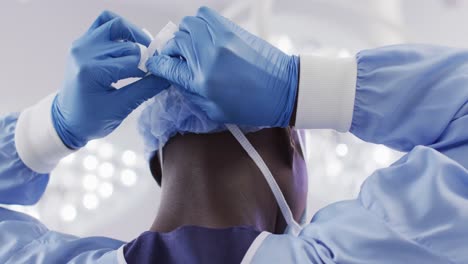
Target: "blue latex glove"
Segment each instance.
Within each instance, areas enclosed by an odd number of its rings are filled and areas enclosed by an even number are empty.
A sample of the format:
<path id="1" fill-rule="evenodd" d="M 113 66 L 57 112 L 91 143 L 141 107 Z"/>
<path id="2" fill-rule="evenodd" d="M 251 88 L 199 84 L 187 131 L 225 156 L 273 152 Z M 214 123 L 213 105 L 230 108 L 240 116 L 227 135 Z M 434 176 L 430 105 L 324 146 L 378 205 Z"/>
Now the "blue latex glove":
<path id="1" fill-rule="evenodd" d="M 155 76 L 148 76 L 137 82 L 120 89 L 115 89 L 111 84 L 122 79 L 133 77 L 144 77 L 145 73 L 137 68 L 140 58 L 140 50 L 136 42 L 148 46 L 150 42 L 149 37 L 139 29 L 116 15 L 107 11 L 101 14 L 84 36 L 74 42 L 69 56 L 64 85 L 58 94 L 52 106 L 52 117 L 55 128 L 65 145 L 72 149 L 80 148 L 92 139 L 101 138 L 109 134 L 136 108 L 145 101 L 169 86 L 167 81 Z"/>
<path id="2" fill-rule="evenodd" d="M 219 122 L 254 126 L 283 127 L 288 126 L 295 104 L 298 81 L 299 58 L 295 56 L 289 56 L 265 41 L 251 34 L 207 7 L 201 7 L 196 17 L 184 17 L 179 30 L 160 53 L 149 60 L 147 67 L 153 74 L 167 79 L 176 85 L 185 88 L 192 96 L 191 100 L 207 113 L 210 119 Z"/>

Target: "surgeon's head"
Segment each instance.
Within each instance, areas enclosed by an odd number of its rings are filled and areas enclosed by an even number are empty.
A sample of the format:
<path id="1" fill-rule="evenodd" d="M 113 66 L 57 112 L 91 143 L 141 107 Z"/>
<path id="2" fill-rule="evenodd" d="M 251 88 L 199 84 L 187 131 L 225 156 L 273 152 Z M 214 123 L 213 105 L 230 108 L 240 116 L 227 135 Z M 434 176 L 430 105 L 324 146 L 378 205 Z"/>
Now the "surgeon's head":
<path id="1" fill-rule="evenodd" d="M 140 130 L 145 137 L 146 147 L 158 140 L 164 145 L 161 158 L 154 149 L 147 149 L 150 159 L 150 166 L 153 176 L 162 189 L 161 203 L 157 217 L 153 227 L 156 231 L 170 231 L 184 225 L 194 225 L 218 228 L 237 226 L 252 226 L 262 231 L 282 233 L 286 225 L 272 192 L 260 170 L 233 136 L 221 126 L 206 123 L 211 122 L 198 118 L 201 114 L 188 105 L 183 111 L 183 107 L 174 105 L 185 101 L 175 89 L 170 88 L 174 90 L 158 96 L 145 111 L 140 120 Z M 245 131 L 251 131 L 245 135 L 268 166 L 287 201 L 297 222 L 306 208 L 307 180 L 305 164 L 297 132 L 289 128 L 268 128 L 262 129 L 244 128 Z M 166 123 L 160 127 L 152 122 Z"/>

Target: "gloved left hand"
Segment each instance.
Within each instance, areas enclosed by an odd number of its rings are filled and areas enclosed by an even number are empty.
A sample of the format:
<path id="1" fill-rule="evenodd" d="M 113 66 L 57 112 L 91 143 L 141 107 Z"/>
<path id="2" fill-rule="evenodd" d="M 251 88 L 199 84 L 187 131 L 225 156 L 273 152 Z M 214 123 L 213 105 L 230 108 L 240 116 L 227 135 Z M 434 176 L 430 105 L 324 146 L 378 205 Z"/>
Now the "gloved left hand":
<path id="1" fill-rule="evenodd" d="M 119 126 L 126 117 L 143 102 L 169 87 L 169 83 L 165 80 L 154 76 L 149 76 L 120 89 L 116 89 L 111 85 L 121 79 L 133 77 L 144 77 L 145 73 L 137 68 L 140 58 L 140 49 L 136 43 L 148 46 L 150 42 L 149 37 L 142 31 L 116 15 L 107 11 L 101 14 L 84 36 L 74 42 L 69 57 L 64 85 L 54 100 L 52 107 L 52 119 L 56 130 L 63 142 L 68 148 L 77 149 L 84 146 L 88 141 L 106 136 Z"/>

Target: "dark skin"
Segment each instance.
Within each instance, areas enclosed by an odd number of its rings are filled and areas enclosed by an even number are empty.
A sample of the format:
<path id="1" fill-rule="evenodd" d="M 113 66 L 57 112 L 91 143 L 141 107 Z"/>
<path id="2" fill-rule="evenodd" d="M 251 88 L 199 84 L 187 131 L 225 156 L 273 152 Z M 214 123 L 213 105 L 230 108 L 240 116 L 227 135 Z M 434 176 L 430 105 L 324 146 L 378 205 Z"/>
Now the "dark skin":
<path id="1" fill-rule="evenodd" d="M 162 175 L 162 191 L 160 207 L 156 218 L 150 230 L 158 232 L 169 232 L 181 226 L 192 225 L 213 228 L 222 228 L 238 226 L 251 226 L 260 231 L 268 231 L 274 233 L 282 233 L 286 225 L 273 195 L 266 181 L 258 168 L 240 145 L 228 131 L 222 133 L 198 135 L 192 134 L 176 136 L 169 141 L 164 148 L 164 171 Z M 298 220 L 305 209 L 307 190 L 307 180 L 301 151 L 294 137 L 290 136 L 289 129 L 274 128 L 248 134 L 247 137 L 262 157 L 272 172 L 293 212 L 294 217 Z M 157 177 L 162 174 L 157 155 L 150 163 L 153 175 Z M 293 157 L 296 161 L 293 166 Z"/>

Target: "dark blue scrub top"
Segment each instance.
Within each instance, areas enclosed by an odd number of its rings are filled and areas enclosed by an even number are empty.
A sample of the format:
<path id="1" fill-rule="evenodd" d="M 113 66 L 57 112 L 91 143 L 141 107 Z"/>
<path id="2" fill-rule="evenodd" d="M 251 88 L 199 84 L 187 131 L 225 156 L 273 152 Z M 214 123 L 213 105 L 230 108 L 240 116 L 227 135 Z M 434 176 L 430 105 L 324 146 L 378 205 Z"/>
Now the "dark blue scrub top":
<path id="1" fill-rule="evenodd" d="M 124 256 L 128 264 L 163 263 L 201 263 L 205 264 L 214 263 L 240 263 L 252 243 L 261 232 L 251 227 L 237 227 L 221 229 L 215 229 L 193 226 L 185 226 L 168 233 L 146 232 L 141 235 L 136 239 L 124 246 Z"/>

